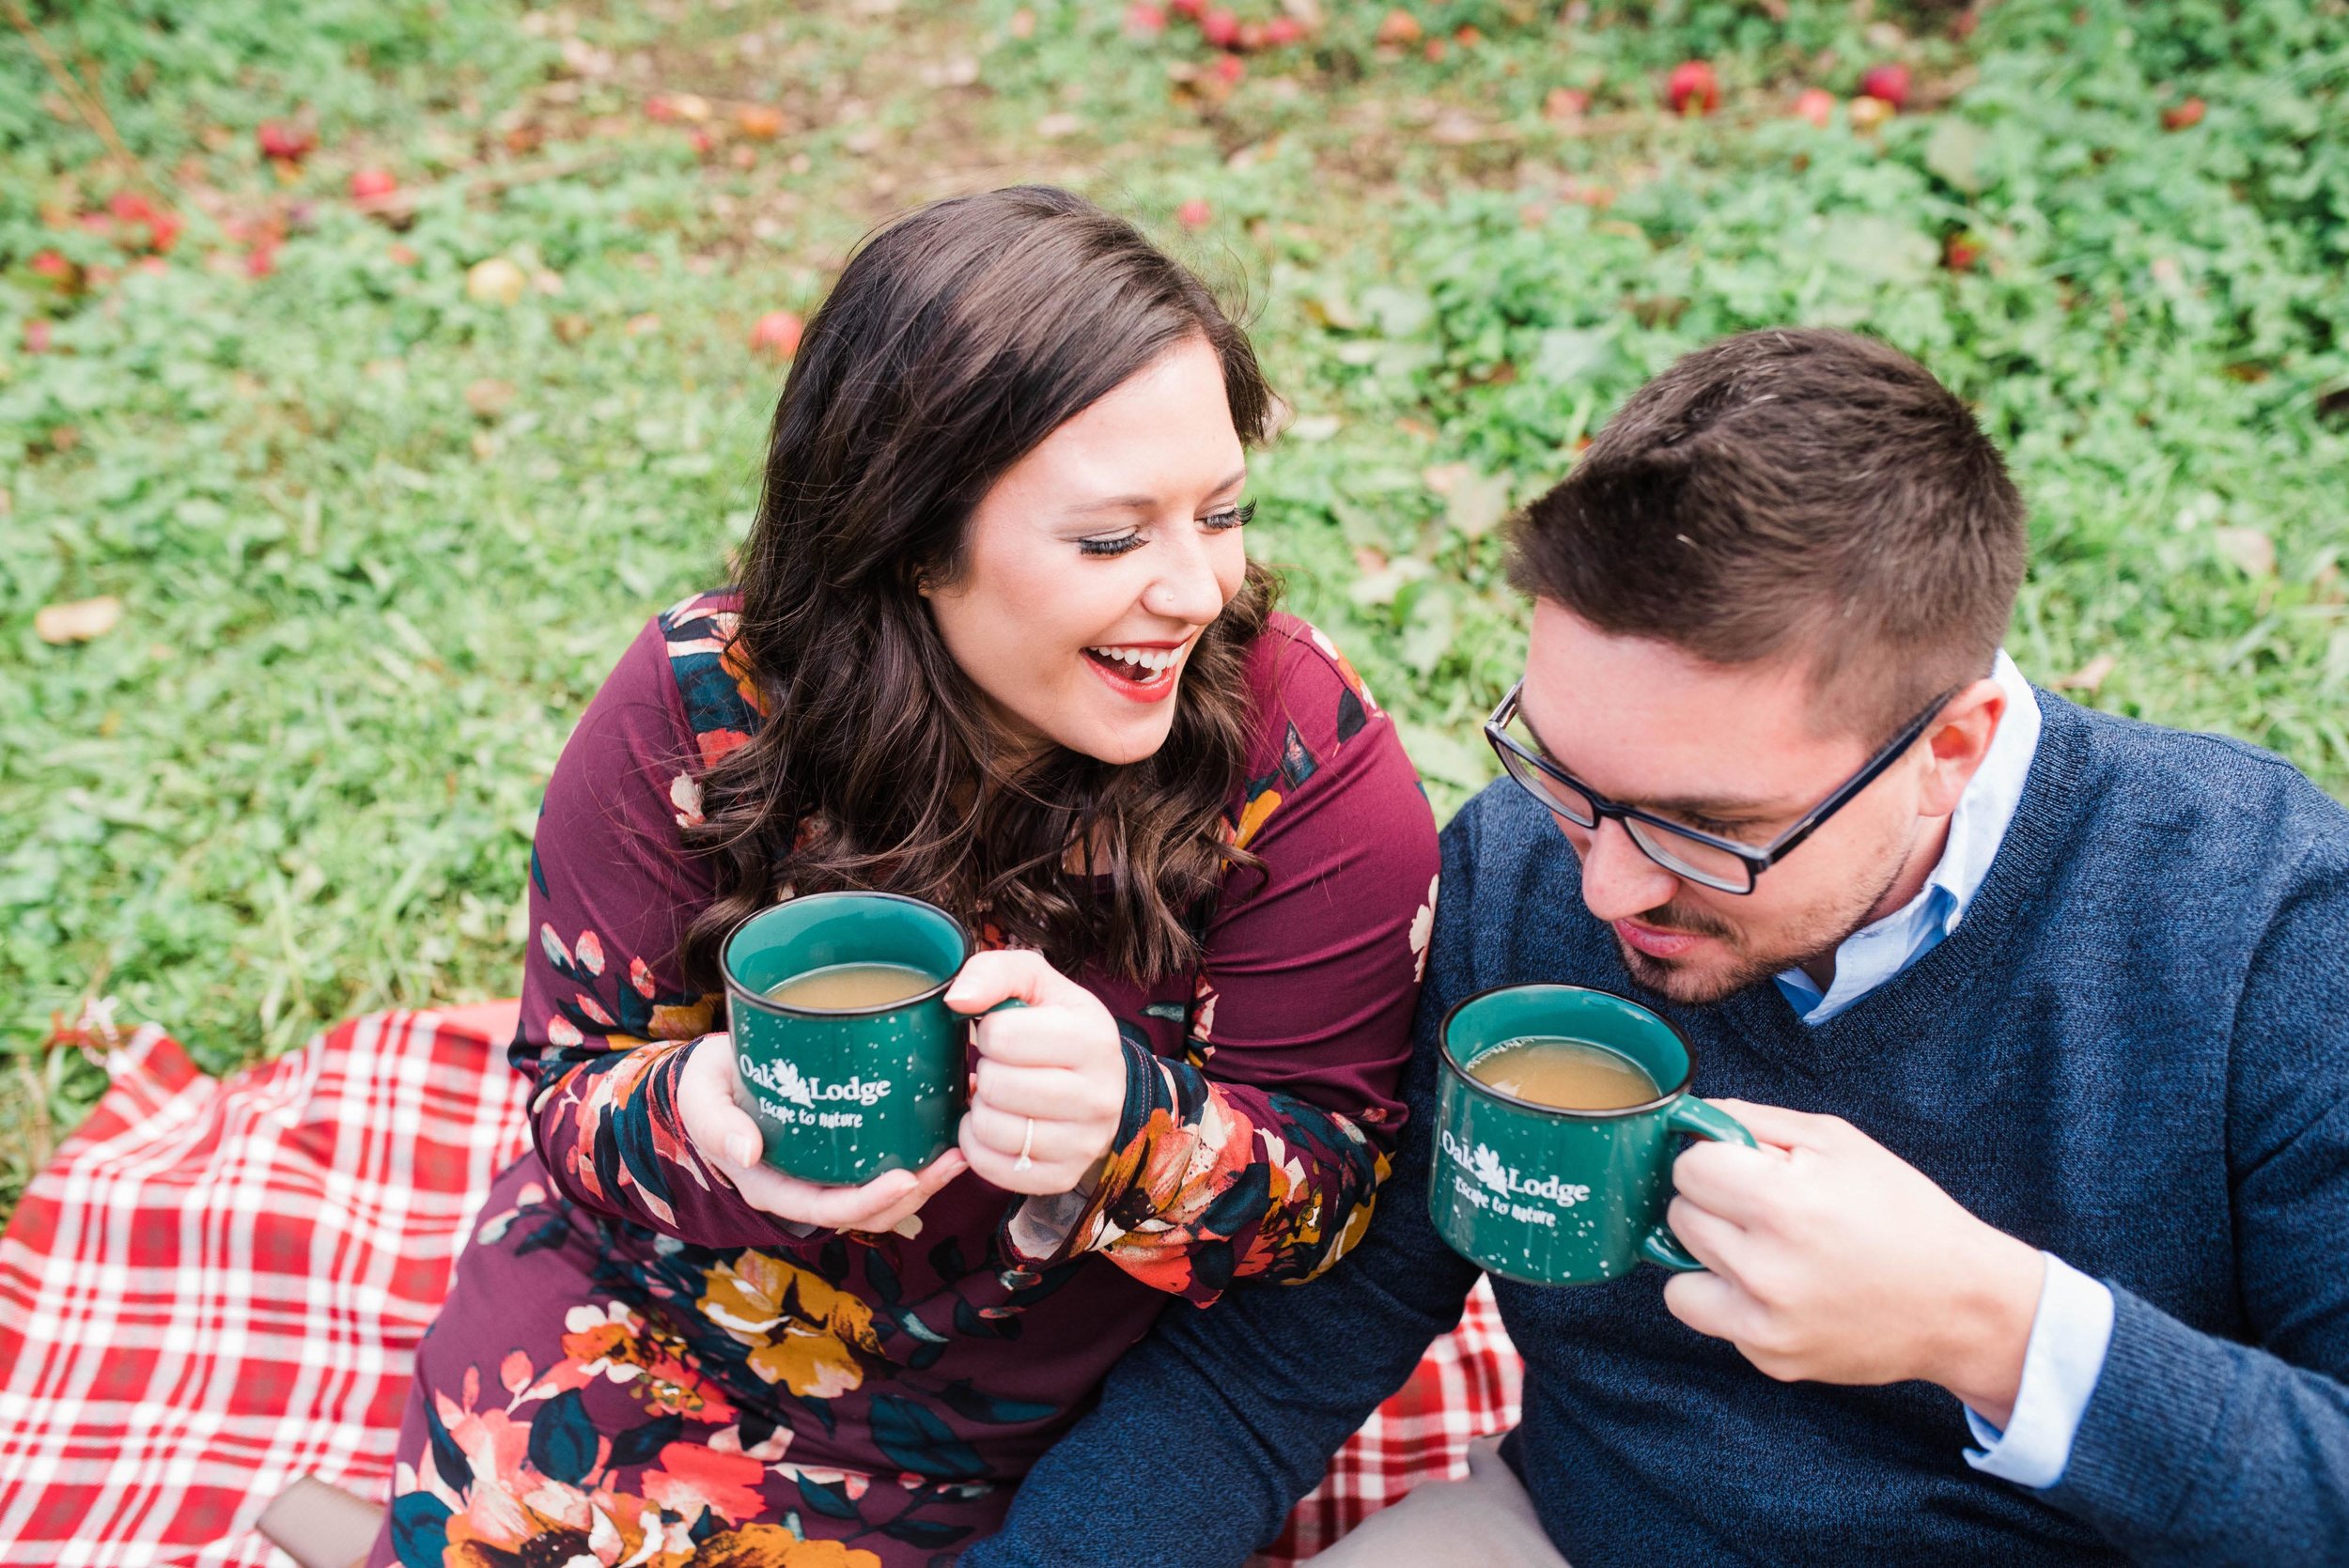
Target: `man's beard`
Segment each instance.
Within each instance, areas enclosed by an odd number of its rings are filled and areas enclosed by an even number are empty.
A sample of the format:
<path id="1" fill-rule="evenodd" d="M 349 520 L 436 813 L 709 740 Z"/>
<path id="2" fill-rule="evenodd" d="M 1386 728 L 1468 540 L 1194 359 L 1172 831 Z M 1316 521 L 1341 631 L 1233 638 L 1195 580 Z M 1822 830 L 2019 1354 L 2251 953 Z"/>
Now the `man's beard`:
<path id="1" fill-rule="evenodd" d="M 1758 945 L 1748 933 L 1703 908 L 1669 903 L 1637 917 L 1638 924 L 1665 931 L 1715 939 L 1728 955 L 1725 965 L 1695 969 L 1684 961 L 1658 958 L 1633 949 L 1617 935 L 1618 946 L 1627 970 L 1639 984 L 1679 1003 L 1708 1006 L 1786 970 L 1809 964 L 1833 953 L 1865 924 L 1901 872 L 1897 860 L 1880 886 L 1850 902 L 1817 912 L 1782 935 L 1773 932 L 1767 946 Z"/>

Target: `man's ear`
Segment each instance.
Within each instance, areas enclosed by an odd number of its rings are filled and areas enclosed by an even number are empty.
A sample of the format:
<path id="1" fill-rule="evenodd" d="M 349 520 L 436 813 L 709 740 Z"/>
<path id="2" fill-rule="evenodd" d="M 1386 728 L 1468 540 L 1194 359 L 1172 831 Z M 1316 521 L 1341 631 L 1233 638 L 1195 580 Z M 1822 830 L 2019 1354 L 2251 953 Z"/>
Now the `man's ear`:
<path id="1" fill-rule="evenodd" d="M 1998 681 L 1984 676 L 1963 689 L 1946 704 L 1924 736 L 1926 767 L 1920 804 L 1922 815 L 1933 816 L 1950 815 L 1986 755 L 2007 706 L 2007 694 Z"/>

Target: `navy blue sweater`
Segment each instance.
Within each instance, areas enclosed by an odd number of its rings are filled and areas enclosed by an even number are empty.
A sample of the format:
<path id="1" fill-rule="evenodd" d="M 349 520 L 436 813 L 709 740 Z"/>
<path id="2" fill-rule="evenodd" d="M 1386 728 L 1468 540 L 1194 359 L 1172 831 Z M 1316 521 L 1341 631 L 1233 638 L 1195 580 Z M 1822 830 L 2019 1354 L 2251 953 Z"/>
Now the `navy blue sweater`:
<path id="1" fill-rule="evenodd" d="M 1930 1176 L 1976 1216 L 2108 1281 L 2117 1300 L 2109 1355 L 2059 1484 L 2037 1493 L 1969 1470 L 1961 1405 L 1937 1387 L 1779 1384 L 1668 1314 L 1656 1268 L 1608 1285 L 1544 1290 L 1496 1281 L 1501 1311 L 1528 1365 L 1524 1421 L 1503 1451 L 1574 1568 L 1663 1559 L 1830 1563 L 2349 1562 L 2349 815 L 2280 760 L 2243 745 L 2092 714 L 2043 692 L 2046 726 L 2019 812 L 1965 922 L 1909 970 L 1820 1027 L 1806 1029 L 1767 982 L 1709 1008 L 1647 998 L 1694 1039 L 1698 1092 L 1843 1116 Z M 1475 1273 L 1435 1235 L 1425 1209 L 1437 1021 L 1455 1000 L 1493 984 L 1566 980 L 1641 994 L 1579 896 L 1576 859 L 1547 816 L 1505 782 L 1477 797 L 1444 833 L 1443 890 L 1409 1092 L 1413 1119 L 1377 1217 L 1357 1250 L 1322 1280 L 1295 1289 L 1241 1289 L 1206 1312 L 1176 1309 L 1111 1378 L 1100 1405 L 1022 1484 L 1004 1533 L 964 1553 L 964 1567 L 1237 1563 L 1269 1535 L 1335 1448 L 1456 1316 Z"/>

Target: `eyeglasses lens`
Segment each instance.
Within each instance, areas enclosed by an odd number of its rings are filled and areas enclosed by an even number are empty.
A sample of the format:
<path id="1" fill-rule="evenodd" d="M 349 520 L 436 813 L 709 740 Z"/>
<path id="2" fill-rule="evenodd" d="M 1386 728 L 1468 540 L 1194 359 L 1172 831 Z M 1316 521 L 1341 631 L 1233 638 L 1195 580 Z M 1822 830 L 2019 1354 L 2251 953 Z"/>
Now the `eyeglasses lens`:
<path id="1" fill-rule="evenodd" d="M 1751 872 L 1747 862 L 1735 854 L 1634 818 L 1626 818 L 1625 825 L 1635 844 L 1659 864 L 1684 877 L 1720 891 L 1741 893 L 1751 891 Z"/>
<path id="2" fill-rule="evenodd" d="M 1552 811 L 1583 828 L 1595 827 L 1597 819 L 1595 806 L 1581 792 L 1547 773 L 1519 753 L 1505 747 L 1499 750 L 1505 768 L 1515 780 Z"/>

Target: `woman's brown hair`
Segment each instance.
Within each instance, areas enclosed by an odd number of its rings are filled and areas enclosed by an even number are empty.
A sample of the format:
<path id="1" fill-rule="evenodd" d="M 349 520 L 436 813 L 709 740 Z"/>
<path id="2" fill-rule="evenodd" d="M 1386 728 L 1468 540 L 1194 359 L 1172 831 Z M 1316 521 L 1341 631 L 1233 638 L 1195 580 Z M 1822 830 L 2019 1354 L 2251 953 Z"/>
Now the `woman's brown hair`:
<path id="1" fill-rule="evenodd" d="M 1058 748 L 1023 764 L 992 725 L 935 628 L 920 585 L 951 585 L 962 568 L 968 519 L 991 485 L 1055 429 L 1180 343 L 1204 336 L 1220 359 L 1231 416 L 1244 442 L 1261 440 L 1274 401 L 1244 334 L 1203 283 L 1119 218 L 1056 188 L 1019 187 L 930 204 L 869 237 L 809 322 L 773 418 L 759 508 L 740 563 L 741 615 L 730 660 L 750 684 L 764 719 L 752 737 L 702 774 L 705 819 L 684 840 L 718 862 L 719 896 L 684 932 L 679 955 L 690 982 L 716 990 L 717 950 L 727 931 L 783 889 L 872 888 L 923 896 L 1073 970 L 1092 964 L 1135 981 L 1160 977 L 1195 960 L 1201 925 L 1229 863 L 1253 863 L 1228 844 L 1223 818 L 1252 730 L 1245 661 L 1275 598 L 1275 582 L 1252 562 L 1240 591 L 1198 638 L 1181 679 L 1170 737 L 1152 757 L 1117 767 Z"/>

